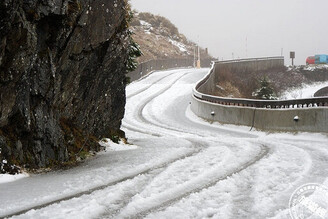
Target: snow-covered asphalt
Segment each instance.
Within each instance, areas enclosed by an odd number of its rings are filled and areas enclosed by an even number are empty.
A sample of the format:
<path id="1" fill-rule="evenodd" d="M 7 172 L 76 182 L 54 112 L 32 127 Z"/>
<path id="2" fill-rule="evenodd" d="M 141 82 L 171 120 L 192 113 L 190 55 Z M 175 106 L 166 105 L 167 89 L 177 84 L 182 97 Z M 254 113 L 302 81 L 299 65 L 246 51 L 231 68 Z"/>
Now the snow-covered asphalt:
<path id="1" fill-rule="evenodd" d="M 103 152 L 73 169 L 32 176 L 12 182 L 0 184 L 0 217 L 20 213 L 13 218 L 209 218 L 289 218 L 288 201 L 295 189 L 306 183 L 319 183 L 328 186 L 328 135 L 305 133 L 267 133 L 256 131 L 249 131 L 249 127 L 222 125 L 199 119 L 189 110 L 192 86 L 207 73 L 209 69 L 177 69 L 168 71 L 156 72 L 141 80 L 134 82 L 127 87 L 127 99 L 126 112 L 122 127 L 126 131 L 129 142 L 135 146 L 125 146 L 128 150 Z"/>

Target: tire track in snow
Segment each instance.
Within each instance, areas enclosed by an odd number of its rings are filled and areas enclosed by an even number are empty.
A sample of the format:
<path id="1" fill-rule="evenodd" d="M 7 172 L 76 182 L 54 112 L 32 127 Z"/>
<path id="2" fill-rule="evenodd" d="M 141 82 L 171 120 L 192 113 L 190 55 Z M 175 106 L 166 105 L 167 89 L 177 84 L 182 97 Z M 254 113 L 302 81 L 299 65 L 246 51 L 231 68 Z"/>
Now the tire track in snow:
<path id="1" fill-rule="evenodd" d="M 204 189 L 211 187 L 218 183 L 220 181 L 227 179 L 227 178 L 244 170 L 251 166 L 269 154 L 269 149 L 267 146 L 261 145 L 261 152 L 255 157 L 249 161 L 245 163 L 238 168 L 226 174 L 206 183 L 205 185 L 198 187 L 188 191 L 185 191 L 181 194 L 177 193 L 178 195 L 171 199 L 165 200 L 159 205 L 142 211 L 133 215 L 129 215 L 128 217 L 132 217 L 141 218 L 152 212 L 157 210 L 166 208 L 166 207 L 171 205 L 188 196 L 193 193 L 199 192 Z M 162 125 L 156 124 L 152 122 L 143 116 L 143 112 L 147 104 L 149 104 L 153 99 L 162 94 L 168 90 L 178 81 L 183 77 L 193 72 L 186 72 L 175 80 L 169 85 L 150 96 L 139 106 L 136 115 L 142 122 L 148 124 L 176 132 L 182 132 L 179 129 Z M 196 135 L 200 137 L 206 137 L 195 133 L 188 133 L 188 134 Z M 188 132 L 184 132 L 182 133 L 186 133 Z M 117 216 L 120 217 L 120 215 Z"/>
<path id="2" fill-rule="evenodd" d="M 216 185 L 219 182 L 227 179 L 235 174 L 237 174 L 245 170 L 259 161 L 265 157 L 269 154 L 269 148 L 261 144 L 261 152 L 255 157 L 249 161 L 241 165 L 237 168 L 229 172 L 214 179 L 204 179 L 204 184 L 200 186 L 195 184 L 194 187 L 190 186 L 180 193 L 177 191 L 173 194 L 171 194 L 170 198 L 163 197 L 160 204 L 151 206 L 150 207 L 146 206 L 142 210 L 138 212 L 134 212 L 133 215 L 128 214 L 118 215 L 118 218 L 127 218 L 131 217 L 136 218 L 143 218 L 149 214 L 156 211 L 163 210 L 172 205 L 194 193 L 197 193 Z"/>
<path id="3" fill-rule="evenodd" d="M 191 140 L 185 139 L 192 143 L 192 146 L 193 144 L 195 150 L 189 154 L 188 154 L 182 158 L 176 159 L 164 165 L 154 168 L 148 170 L 130 177 L 128 179 L 127 177 L 122 180 L 118 181 L 117 183 L 108 185 L 92 191 L 89 193 L 85 193 L 81 194 L 78 196 L 76 196 L 58 201 L 50 204 L 49 205 L 40 207 L 39 209 L 50 205 L 56 203 L 69 200 L 69 199 L 79 197 L 83 195 L 87 195 L 90 194 L 95 191 L 101 190 L 105 188 L 133 178 L 141 174 L 147 174 L 152 171 L 156 169 L 161 169 L 165 170 L 165 166 L 166 167 L 178 161 L 184 160 L 184 159 L 195 156 L 205 150 L 203 149 L 209 147 L 203 143 L 200 143 L 193 140 Z M 168 90 L 169 89 L 178 81 L 183 77 L 188 74 L 192 73 L 194 72 L 187 71 L 187 72 L 180 76 L 176 79 L 169 85 L 154 94 L 148 98 L 146 100 L 139 108 L 138 113 L 139 118 L 145 123 L 152 124 L 146 120 L 142 115 L 142 112 L 144 108 L 152 99 Z M 174 72 L 159 79 L 154 82 L 150 85 L 136 92 L 131 95 L 126 96 L 130 98 L 139 94 L 143 92 L 153 86 L 157 83 L 161 81 L 174 74 L 180 73 L 178 72 Z M 123 127 L 133 131 L 158 137 L 161 137 L 162 135 L 155 133 L 141 130 L 130 125 L 124 125 Z M 127 200 L 121 209 L 125 207 L 129 202 L 131 200 Z M 163 171 L 159 171 L 156 175 L 153 176 L 155 177 Z M 106 212 L 107 214 L 111 214 L 111 217 L 113 212 Z M 176 130 L 174 131 L 178 131 L 180 130 Z M 115 210 L 118 211 L 120 210 Z"/>
<path id="4" fill-rule="evenodd" d="M 195 73 L 195 72 L 186 69 L 186 73 L 185 73 L 177 78 L 177 79 L 173 81 L 167 86 L 158 91 L 147 98 L 144 103 L 139 106 L 136 114 L 134 115 L 137 117 L 143 122 L 151 125 L 159 127 L 164 129 L 169 130 L 180 133 L 184 133 L 194 135 L 201 137 L 206 137 L 206 136 L 193 132 L 181 130 L 182 129 L 172 127 L 172 126 L 160 124 L 156 124 L 152 122 L 143 116 L 143 112 L 146 106 L 157 97 L 161 95 L 167 91 L 175 85 L 179 80 L 187 75 Z M 152 132 L 147 132 L 141 129 L 136 128 L 131 125 L 123 124 L 122 127 L 126 128 L 132 131 L 141 132 L 139 133 L 147 134 L 158 137 L 161 137 L 162 135 Z M 157 80 L 150 85 L 131 95 L 128 97 L 132 97 L 137 95 L 148 89 L 154 85 L 158 82 L 174 74 L 180 73 L 178 72 L 174 72 Z M 250 137 L 254 137 L 254 135 L 248 134 L 246 134 Z M 235 131 L 234 133 L 240 134 L 240 132 Z M 227 132 L 226 130 L 222 130 L 222 131 Z"/>
<path id="5" fill-rule="evenodd" d="M 202 151 L 202 149 L 204 146 L 203 144 L 201 145 L 197 145 L 195 146 L 195 150 L 182 156 L 172 160 L 152 167 L 146 168 L 144 170 L 128 175 L 104 185 L 89 189 L 85 191 L 81 192 L 51 201 L 31 207 L 26 208 L 9 214 L 4 215 L 0 215 L 0 218 L 7 218 L 24 214 L 31 210 L 38 210 L 61 202 L 70 200 L 76 198 L 78 198 L 84 195 L 89 195 L 96 191 L 102 190 L 108 187 L 116 185 L 125 181 L 130 180 L 140 175 L 148 174 L 153 171 L 159 169 L 164 169 L 171 164 L 184 159 L 194 156 Z"/>
<path id="6" fill-rule="evenodd" d="M 178 73 L 177 72 L 173 72 L 173 73 L 166 75 L 151 83 L 150 85 L 146 86 L 143 88 L 129 95 L 128 94 L 126 98 L 128 99 L 141 93 L 145 91 L 151 87 L 155 84 L 174 74 Z M 145 79 L 150 76 L 150 75 L 155 73 L 154 71 L 153 73 L 146 75 L 148 76 L 141 79 L 140 79 L 137 81 Z"/>
<path id="7" fill-rule="evenodd" d="M 326 178 L 327 175 L 328 177 L 328 169 L 326 168 L 321 168 L 327 166 L 328 158 L 328 151 L 326 146 L 327 142 L 317 142 L 317 144 L 322 144 L 322 147 L 315 146 L 314 148 L 311 144 L 314 142 L 307 140 L 297 141 L 293 140 L 285 139 L 283 140 L 287 143 L 282 143 L 280 144 L 290 145 L 297 148 L 302 150 L 309 155 L 311 159 L 311 163 L 307 174 L 302 175 L 302 180 L 297 181 L 301 182 L 294 186 L 297 187 L 301 185 L 302 184 L 309 183 L 313 182 L 312 179 L 318 179 L 322 178 L 322 181 L 315 183 L 323 183 Z"/>
<path id="8" fill-rule="evenodd" d="M 265 157 L 269 155 L 270 150 L 268 146 L 262 145 L 262 149 L 260 154 L 259 154 L 251 160 L 247 162 L 243 165 L 237 168 L 236 170 L 218 178 L 218 179 L 211 182 L 204 186 L 199 187 L 189 191 L 178 194 L 172 198 L 162 199 L 160 203 L 154 206 L 150 207 L 146 206 L 138 211 L 137 210 L 135 214 L 131 215 L 135 218 L 141 218 L 147 215 L 152 212 L 159 211 L 157 210 L 165 209 L 175 203 L 184 198 L 189 196 L 191 194 L 199 192 L 202 190 L 213 186 L 219 182 L 225 180 L 229 177 L 233 176 L 234 174 L 239 173 L 252 166 Z M 178 128 L 168 127 L 170 125 L 165 125 L 161 124 L 160 125 L 161 121 L 157 120 L 156 117 L 151 117 L 155 119 L 156 123 L 158 122 L 159 124 L 156 124 L 150 120 L 144 117 L 142 112 L 143 112 L 145 108 L 156 96 L 160 95 L 166 91 L 158 92 L 152 99 L 151 97 L 147 99 L 146 103 L 142 104 L 142 105 L 138 110 L 138 115 L 141 121 L 165 129 L 178 132 L 182 132 Z M 312 148 L 312 146 L 310 150 L 305 150 L 316 157 L 316 159 L 320 158 L 319 159 L 327 161 L 327 156 L 323 156 L 319 153 Z M 189 134 L 198 135 L 195 133 L 191 133 Z M 167 90 L 174 85 L 172 84 Z M 323 165 L 318 165 L 319 167 Z M 248 206 L 243 206 L 246 208 Z"/>
<path id="9" fill-rule="evenodd" d="M 158 127 L 162 127 L 158 125 L 151 122 L 144 117 L 142 113 L 146 105 L 150 103 L 153 99 L 162 94 L 168 90 L 177 82 L 182 78 L 187 75 L 192 73 L 194 72 L 187 72 L 180 76 L 169 85 L 166 87 L 155 93 L 146 99 L 144 103 L 139 107 L 137 111 L 137 115 L 141 121 L 147 124 L 154 125 Z M 181 132 L 182 131 L 178 130 L 171 129 L 169 130 L 177 131 Z M 168 127 L 164 127 L 165 129 L 169 129 Z"/>
<path id="10" fill-rule="evenodd" d="M 167 86 L 158 91 L 147 98 L 142 105 L 138 107 L 137 114 L 136 116 L 143 122 L 147 124 L 154 124 L 150 123 L 143 117 L 142 112 L 146 105 L 157 96 L 163 93 L 169 89 L 178 81 L 183 77 L 188 74 L 194 73 L 190 70 L 180 76 Z M 132 125 L 134 124 L 131 124 L 127 123 L 124 119 L 122 126 L 123 127 L 132 131 L 141 132 L 139 133 L 148 134 L 154 136 L 161 137 L 162 135 L 157 133 L 151 132 L 146 132 L 141 128 L 137 128 Z M 130 98 L 139 94 L 143 92 L 153 86 L 160 81 L 161 81 L 174 74 L 180 73 L 178 72 L 174 72 L 157 80 L 150 85 L 129 96 L 129 98 Z"/>
<path id="11" fill-rule="evenodd" d="M 302 157 L 302 161 L 297 161 L 303 164 L 302 171 L 299 171 L 297 175 L 292 178 L 288 178 L 288 180 L 279 180 L 279 187 L 284 188 L 283 192 L 277 190 L 276 193 L 272 193 L 270 197 L 274 200 L 282 200 L 278 203 L 268 212 L 260 212 L 256 209 L 257 210 L 249 211 L 254 205 L 254 200 L 250 199 L 251 195 L 244 195 L 243 201 L 238 203 L 234 202 L 233 205 L 233 218 L 244 218 L 248 215 L 252 215 L 256 218 L 260 218 L 269 217 L 267 218 L 275 217 L 277 211 L 282 211 L 284 208 L 288 213 L 289 209 L 286 209 L 290 197 L 284 197 L 286 193 L 291 195 L 294 190 L 300 186 L 308 183 L 312 183 L 315 178 L 317 183 L 324 183 L 328 174 L 328 170 L 321 167 L 325 166 L 328 159 L 328 152 L 324 148 L 325 142 L 317 142 L 322 144 L 322 147 L 312 147 L 310 144 L 314 142 L 309 140 L 296 141 L 291 139 L 287 140 L 280 139 L 279 145 L 270 145 L 274 148 L 277 146 L 279 147 L 292 148 L 299 150 L 299 154 L 297 157 Z M 292 159 L 295 155 L 295 151 L 283 151 L 288 155 L 284 158 L 282 158 L 281 162 L 289 161 L 295 164 L 296 162 L 295 160 L 290 160 L 287 158 L 288 156 Z M 247 188 L 240 192 L 242 194 L 247 194 L 250 190 Z M 274 151 L 274 157 L 277 153 L 275 149 Z M 285 170 L 296 169 L 291 168 L 285 169 Z M 258 165 L 265 165 L 265 162 Z M 252 178 L 256 177 L 258 175 L 253 175 Z M 299 156 L 302 152 L 304 155 Z M 289 175 L 286 171 L 286 175 Z"/>
<path id="12" fill-rule="evenodd" d="M 153 179 L 158 175 L 165 171 L 167 167 L 175 163 L 176 162 L 182 161 L 191 157 L 195 156 L 203 151 L 206 146 L 204 146 L 203 142 L 202 144 L 198 142 L 193 141 L 193 144 L 196 145 L 197 149 L 191 153 L 184 157 L 180 159 L 177 159 L 172 162 L 171 162 L 166 165 L 159 168 L 156 168 L 156 170 L 161 169 L 160 171 L 155 174 L 152 175 L 152 179 Z M 114 210 L 116 211 L 108 212 L 104 213 L 100 218 L 114 218 L 119 214 L 121 210 L 129 204 L 131 200 L 134 196 L 130 196 L 128 200 L 122 201 L 124 202 L 119 209 Z M 145 182 L 145 186 L 150 182 Z M 139 194 L 141 190 L 139 190 Z M 190 142 L 192 141 L 191 139 Z M 152 169 L 151 171 L 153 171 Z"/>

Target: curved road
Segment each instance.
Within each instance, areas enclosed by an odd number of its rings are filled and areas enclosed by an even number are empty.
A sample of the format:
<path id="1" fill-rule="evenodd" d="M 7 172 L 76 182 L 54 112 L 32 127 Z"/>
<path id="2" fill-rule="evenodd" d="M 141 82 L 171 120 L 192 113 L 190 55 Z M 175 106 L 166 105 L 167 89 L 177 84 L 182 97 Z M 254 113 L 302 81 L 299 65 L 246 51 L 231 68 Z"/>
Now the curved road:
<path id="1" fill-rule="evenodd" d="M 289 218 L 288 202 L 291 195 L 296 188 L 305 183 L 312 182 L 328 185 L 328 160 L 327 135 L 302 133 L 298 134 L 272 134 L 255 131 L 249 131 L 249 127 L 222 125 L 199 119 L 189 110 L 192 86 L 207 73 L 208 69 L 178 69 L 168 71 L 156 72 L 143 79 L 133 83 L 127 87 L 127 98 L 126 113 L 122 125 L 131 143 L 139 147 L 133 150 L 104 152 L 75 169 L 30 177 L 16 182 L 0 185 L 0 216 L 13 215 L 19 218 L 43 218 L 49 216 L 53 218 L 172 218 Z"/>

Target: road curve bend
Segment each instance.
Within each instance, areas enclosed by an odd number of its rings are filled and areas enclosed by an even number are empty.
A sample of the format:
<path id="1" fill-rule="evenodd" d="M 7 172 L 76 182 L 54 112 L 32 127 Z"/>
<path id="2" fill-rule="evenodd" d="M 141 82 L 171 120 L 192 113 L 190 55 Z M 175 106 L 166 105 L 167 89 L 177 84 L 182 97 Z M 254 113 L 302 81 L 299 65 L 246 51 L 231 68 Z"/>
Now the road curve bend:
<path id="1" fill-rule="evenodd" d="M 70 193 L 63 193 L 62 197 L 54 196 L 41 202 L 33 201 L 31 205 L 24 204 L 25 209 L 14 207 L 7 209 L 4 205 L 13 206 L 15 198 L 7 200 L 0 207 L 4 212 L 1 216 L 10 215 L 19 218 L 41 218 L 45 215 L 58 214 L 63 217 L 117 218 L 269 218 L 287 218 L 289 213 L 288 202 L 293 191 L 302 184 L 310 182 L 328 184 L 328 173 L 327 162 L 328 158 L 327 135 L 300 133 L 267 133 L 256 131 L 249 131 L 249 127 L 241 127 L 221 124 L 201 120 L 190 111 L 192 89 L 195 83 L 207 73 L 209 69 L 176 69 L 174 70 L 154 72 L 144 79 L 131 83 L 127 88 L 127 98 L 126 111 L 122 126 L 131 144 L 138 146 L 138 149 L 125 151 L 114 151 L 87 162 L 77 170 L 68 172 L 73 176 L 78 177 L 88 185 L 81 190 L 72 190 L 71 186 L 75 181 L 71 178 L 57 172 L 55 177 L 68 180 L 65 186 L 58 184 L 53 188 L 70 189 Z M 96 183 L 88 184 L 88 177 L 79 173 L 91 174 Z M 22 191 L 24 197 L 33 197 L 30 193 Z M 35 188 L 29 181 L 26 187 Z M 0 195 L 7 195 L 0 188 Z"/>

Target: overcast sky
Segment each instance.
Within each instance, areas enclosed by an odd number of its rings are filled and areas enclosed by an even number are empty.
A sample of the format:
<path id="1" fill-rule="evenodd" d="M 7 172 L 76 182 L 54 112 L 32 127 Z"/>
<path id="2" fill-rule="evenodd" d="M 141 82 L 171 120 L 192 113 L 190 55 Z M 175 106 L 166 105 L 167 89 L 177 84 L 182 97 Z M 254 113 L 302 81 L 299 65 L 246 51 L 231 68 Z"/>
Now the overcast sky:
<path id="1" fill-rule="evenodd" d="M 207 47 L 212 55 L 221 59 L 273 56 L 280 56 L 282 48 L 286 66 L 290 64 L 289 51 L 295 51 L 296 55 L 295 64 L 305 64 L 305 57 L 316 54 L 328 54 L 328 0 L 130 0 L 133 9 L 142 12 L 149 12 L 166 17 L 176 25 L 181 33 L 185 35 L 191 40 L 198 43 L 203 47 Z"/>

